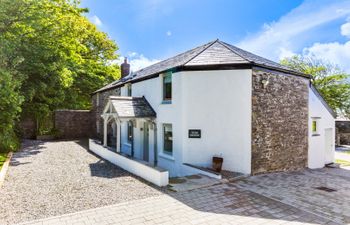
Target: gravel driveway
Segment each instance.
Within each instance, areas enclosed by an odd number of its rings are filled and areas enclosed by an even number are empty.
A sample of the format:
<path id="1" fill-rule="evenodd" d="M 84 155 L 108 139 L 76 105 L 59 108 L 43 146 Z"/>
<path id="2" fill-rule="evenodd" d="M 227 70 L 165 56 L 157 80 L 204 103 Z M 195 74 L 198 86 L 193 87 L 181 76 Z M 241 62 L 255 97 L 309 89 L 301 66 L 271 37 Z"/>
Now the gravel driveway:
<path id="1" fill-rule="evenodd" d="M 162 195 L 162 190 L 152 185 L 145 182 L 125 171 L 109 163 L 104 161 L 87 151 L 82 141 L 68 141 L 48 142 L 32 141 L 26 140 L 23 144 L 22 150 L 14 154 L 6 179 L 3 185 L 0 189 L 0 224 L 9 224 L 48 217 L 122 202 L 131 200 L 140 199 L 153 196 Z"/>

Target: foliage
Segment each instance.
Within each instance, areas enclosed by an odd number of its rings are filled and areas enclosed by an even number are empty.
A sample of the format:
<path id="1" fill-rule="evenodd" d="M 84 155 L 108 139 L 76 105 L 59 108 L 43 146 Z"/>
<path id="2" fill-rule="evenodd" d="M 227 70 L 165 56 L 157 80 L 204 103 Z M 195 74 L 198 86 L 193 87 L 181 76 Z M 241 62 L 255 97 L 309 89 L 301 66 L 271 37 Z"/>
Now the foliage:
<path id="1" fill-rule="evenodd" d="M 7 153 L 0 153 L 0 172 L 1 170 L 1 169 L 7 158 Z"/>
<path id="2" fill-rule="evenodd" d="M 0 152 L 4 152 L 16 150 L 19 146 L 19 142 L 14 131 L 14 125 L 18 117 L 18 114 L 21 110 L 20 106 L 22 102 L 23 98 L 19 95 L 18 88 L 19 83 L 15 81 L 10 73 L 0 68 L 0 129 Z"/>
<path id="3" fill-rule="evenodd" d="M 346 160 L 339 159 L 335 159 L 335 163 L 337 163 L 343 166 L 350 166 L 350 162 Z"/>
<path id="4" fill-rule="evenodd" d="M 323 60 L 314 57 L 292 56 L 294 57 L 283 59 L 280 63 L 293 69 L 306 74 L 312 75 L 312 82 L 313 84 L 333 110 L 345 116 L 350 116 L 350 90 L 349 75 L 340 69 L 336 66 Z"/>
<path id="5" fill-rule="evenodd" d="M 80 1 L 74 0 L 0 0 L 0 64 L 3 72 L 12 76 L 11 81 L 16 84 L 18 97 L 23 95 L 22 117 L 33 117 L 39 125 L 41 120 L 47 118 L 53 110 L 60 108 L 85 109 L 90 108 L 90 94 L 100 87 L 115 80 L 120 76 L 119 67 L 112 63 L 119 56 L 115 54 L 118 46 L 104 33 L 98 30 L 84 15 L 88 10 L 79 6 Z M 19 111 L 5 110 L 18 115 Z"/>

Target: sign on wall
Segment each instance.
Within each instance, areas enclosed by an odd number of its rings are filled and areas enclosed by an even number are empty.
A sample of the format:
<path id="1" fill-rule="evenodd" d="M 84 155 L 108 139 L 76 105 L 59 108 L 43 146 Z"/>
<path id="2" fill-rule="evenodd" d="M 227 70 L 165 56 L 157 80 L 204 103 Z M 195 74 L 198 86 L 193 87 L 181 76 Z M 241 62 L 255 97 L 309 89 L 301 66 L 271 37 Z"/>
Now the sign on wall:
<path id="1" fill-rule="evenodd" d="M 188 136 L 190 138 L 201 138 L 201 130 L 199 129 L 189 129 Z"/>

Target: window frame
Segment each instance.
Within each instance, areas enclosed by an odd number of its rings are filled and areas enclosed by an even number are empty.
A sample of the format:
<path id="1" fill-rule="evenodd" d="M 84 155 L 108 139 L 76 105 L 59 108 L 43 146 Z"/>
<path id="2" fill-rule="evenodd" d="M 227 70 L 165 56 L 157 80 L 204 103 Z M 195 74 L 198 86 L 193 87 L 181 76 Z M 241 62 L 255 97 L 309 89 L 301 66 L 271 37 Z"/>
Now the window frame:
<path id="1" fill-rule="evenodd" d="M 173 139 L 173 127 L 171 123 L 163 123 L 162 126 L 162 139 L 163 145 L 162 152 L 164 155 L 172 157 L 174 152 Z M 166 149 L 166 135 L 165 130 L 166 132 L 166 127 L 169 127 L 170 125 L 171 131 L 171 140 L 170 138 L 171 144 L 171 149 L 169 152 L 169 149 Z"/>
<path id="2" fill-rule="evenodd" d="M 312 117 L 311 120 L 312 118 L 311 125 L 311 132 L 312 136 L 320 136 L 320 132 L 319 125 L 320 117 Z"/>
<path id="3" fill-rule="evenodd" d="M 162 76 L 162 103 L 171 103 L 172 99 L 172 72 L 171 71 L 164 73 Z M 169 93 L 167 91 L 167 85 L 171 86 L 170 87 L 170 96 L 171 97 L 167 96 Z"/>

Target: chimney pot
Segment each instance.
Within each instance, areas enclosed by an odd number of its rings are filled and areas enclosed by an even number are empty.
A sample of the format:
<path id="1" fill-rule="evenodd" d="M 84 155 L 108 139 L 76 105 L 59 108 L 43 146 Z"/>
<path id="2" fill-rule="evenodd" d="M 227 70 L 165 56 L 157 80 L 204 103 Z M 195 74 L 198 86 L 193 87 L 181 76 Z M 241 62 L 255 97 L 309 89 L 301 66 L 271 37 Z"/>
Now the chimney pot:
<path id="1" fill-rule="evenodd" d="M 127 61 L 127 56 L 126 58 L 125 56 L 124 61 L 121 65 L 121 78 L 123 78 L 128 75 L 130 74 L 130 65 Z"/>

